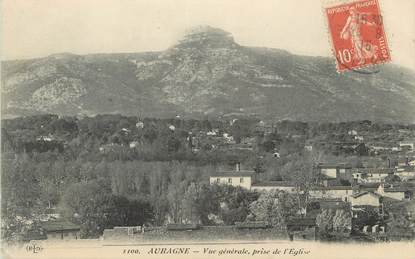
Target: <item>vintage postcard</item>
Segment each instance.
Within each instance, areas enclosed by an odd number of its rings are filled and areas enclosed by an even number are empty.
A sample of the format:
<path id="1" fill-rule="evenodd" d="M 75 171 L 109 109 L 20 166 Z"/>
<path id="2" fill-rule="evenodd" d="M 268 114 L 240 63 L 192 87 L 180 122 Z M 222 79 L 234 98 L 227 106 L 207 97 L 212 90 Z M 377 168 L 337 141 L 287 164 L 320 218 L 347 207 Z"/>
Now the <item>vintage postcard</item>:
<path id="1" fill-rule="evenodd" d="M 1 258 L 274 258 L 415 259 L 415 0 L 57 0 L 2 0 L 1 8 Z"/>

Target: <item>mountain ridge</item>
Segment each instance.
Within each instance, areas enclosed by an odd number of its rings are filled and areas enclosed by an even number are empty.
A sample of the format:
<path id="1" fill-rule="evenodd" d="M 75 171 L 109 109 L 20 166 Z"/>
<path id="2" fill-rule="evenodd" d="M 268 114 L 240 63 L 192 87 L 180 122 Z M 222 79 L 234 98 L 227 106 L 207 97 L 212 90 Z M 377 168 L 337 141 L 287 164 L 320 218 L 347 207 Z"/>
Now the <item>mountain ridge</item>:
<path id="1" fill-rule="evenodd" d="M 415 95 L 415 73 L 408 69 L 389 64 L 375 67 L 378 72 L 371 74 L 360 74 L 355 72 L 337 73 L 332 59 L 325 57 L 315 57 L 296 55 L 284 50 L 259 47 L 242 46 L 234 41 L 232 34 L 223 30 L 207 26 L 189 30 L 182 39 L 164 51 L 133 53 L 111 53 L 78 55 L 70 53 L 57 53 L 46 57 L 27 60 L 2 61 L 2 116 L 20 116 L 43 113 L 55 113 L 63 115 L 92 115 L 106 113 L 160 117 L 170 117 L 178 114 L 184 117 L 199 117 L 242 116 L 251 115 L 271 120 L 288 119 L 306 121 L 344 121 L 365 119 L 376 121 L 415 123 Z"/>

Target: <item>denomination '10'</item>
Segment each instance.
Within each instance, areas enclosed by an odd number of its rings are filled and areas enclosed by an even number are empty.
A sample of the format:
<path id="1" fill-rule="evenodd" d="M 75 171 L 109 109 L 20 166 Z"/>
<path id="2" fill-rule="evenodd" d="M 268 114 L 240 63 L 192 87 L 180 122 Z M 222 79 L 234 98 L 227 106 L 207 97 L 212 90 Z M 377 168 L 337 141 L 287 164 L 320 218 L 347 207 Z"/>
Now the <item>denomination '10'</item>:
<path id="1" fill-rule="evenodd" d="M 348 50 L 350 49 L 345 49 L 341 50 L 338 50 L 338 55 L 341 63 L 350 63 L 352 60 L 352 56 L 350 51 Z"/>

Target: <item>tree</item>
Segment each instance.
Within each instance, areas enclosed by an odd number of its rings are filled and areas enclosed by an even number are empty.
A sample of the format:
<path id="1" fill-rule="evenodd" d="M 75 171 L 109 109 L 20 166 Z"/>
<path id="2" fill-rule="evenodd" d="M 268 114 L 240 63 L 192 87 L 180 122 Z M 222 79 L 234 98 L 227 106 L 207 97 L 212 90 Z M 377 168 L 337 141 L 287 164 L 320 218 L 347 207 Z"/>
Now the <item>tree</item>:
<path id="1" fill-rule="evenodd" d="M 409 201 L 393 202 L 385 202 L 384 204 L 387 216 L 386 223 L 387 221 L 387 234 L 391 240 L 394 240 L 404 238 L 413 238 L 415 235 L 415 218 L 412 216 L 414 212 L 415 208 L 415 203 L 414 199 Z"/>
<path id="2" fill-rule="evenodd" d="M 220 223 L 220 221 L 228 225 L 232 225 L 237 221 L 244 221 L 249 213 L 249 204 L 258 199 L 259 194 L 240 187 L 235 187 L 227 185 L 202 185 L 199 191 L 199 197 L 197 200 L 197 207 L 200 217 L 202 223 L 207 224 L 215 223 L 209 219 L 209 215 L 215 217 Z"/>
<path id="3" fill-rule="evenodd" d="M 320 233 L 325 234 L 332 232 L 332 228 L 333 226 L 332 221 L 333 217 L 333 213 L 331 209 L 327 209 L 329 210 L 322 210 L 322 212 L 317 215 L 316 220 L 316 225 L 318 226 L 319 230 Z"/>
<path id="4" fill-rule="evenodd" d="M 108 223 L 115 226 L 137 226 L 142 225 L 146 223 L 152 222 L 153 216 L 152 209 L 149 203 L 144 201 L 138 200 L 130 200 L 124 197 L 120 196 L 112 196 L 110 200 L 111 202 L 109 207 L 106 212 L 109 213 L 109 218 Z"/>
<path id="5" fill-rule="evenodd" d="M 197 211 L 199 215 L 200 221 L 203 225 L 209 225 L 213 223 L 209 218 L 209 215 L 214 214 L 218 214 L 219 208 L 219 203 L 215 200 L 214 196 L 215 194 L 211 185 L 209 184 L 202 184 L 199 188 L 199 194 L 195 202 L 195 206 Z"/>
<path id="6" fill-rule="evenodd" d="M 401 178 L 397 175 L 389 175 L 385 177 L 385 182 L 388 183 L 392 183 L 401 182 Z"/>
<path id="7" fill-rule="evenodd" d="M 349 232 L 351 231 L 352 223 L 352 219 L 350 214 L 351 213 L 344 210 L 337 209 L 333 218 L 333 230 L 337 232 Z"/>
<path id="8" fill-rule="evenodd" d="M 199 196 L 201 192 L 199 187 L 196 183 L 192 182 L 188 187 L 184 194 L 184 197 L 182 201 L 182 206 L 183 220 L 186 222 L 195 223 L 199 223 L 200 219 L 200 215 L 199 213 L 197 204 L 199 200 Z"/>
<path id="9" fill-rule="evenodd" d="M 236 223 L 234 222 L 241 222 L 245 221 L 246 217 L 248 216 L 249 212 L 248 208 L 241 206 L 242 207 L 232 208 L 231 209 L 226 207 L 221 209 L 220 214 L 219 212 L 220 217 L 225 224 L 228 225 L 232 225 Z"/>
<path id="10" fill-rule="evenodd" d="M 35 174 L 34 163 L 26 157 L 14 161 L 3 159 L 2 164 L 1 194 L 2 198 L 1 204 L 2 218 L 2 236 L 6 239 L 17 238 L 21 235 L 24 234 L 27 229 L 29 222 L 41 213 L 42 204 L 40 199 L 41 191 L 38 180 Z"/>
<path id="11" fill-rule="evenodd" d="M 261 194 L 257 201 L 255 201 L 249 205 L 249 209 L 254 216 L 256 220 L 261 221 L 265 221 L 272 226 L 282 229 L 285 229 L 286 225 L 286 220 L 296 215 L 297 209 L 296 199 L 291 195 L 285 192 L 281 191 L 272 191 Z"/>
<path id="12" fill-rule="evenodd" d="M 180 139 L 176 138 L 178 137 L 172 136 L 168 139 L 167 143 L 168 149 L 168 151 L 174 153 L 172 152 L 177 152 L 179 149 L 181 145 Z"/>
<path id="13" fill-rule="evenodd" d="M 140 201 L 130 201 L 123 197 L 115 196 L 111 194 L 111 189 L 108 183 L 102 180 L 95 180 L 93 181 L 73 184 L 64 191 L 60 205 L 60 209 L 64 217 L 81 225 L 81 236 L 87 238 L 100 236 L 105 228 L 111 228 L 115 226 L 134 225 L 141 225 L 152 220 L 152 213 L 148 204 Z"/>
<path id="14" fill-rule="evenodd" d="M 169 204 L 169 214 L 171 218 L 172 221 L 176 223 L 181 223 L 183 218 L 182 215 L 182 202 L 186 188 L 187 184 L 185 181 L 180 181 L 182 182 L 171 183 L 168 188 L 167 197 Z"/>
<path id="15" fill-rule="evenodd" d="M 319 233 L 322 238 L 327 238 L 337 233 L 350 233 L 352 224 L 352 219 L 350 213 L 344 210 L 340 209 L 334 211 L 330 209 L 323 209 L 321 213 L 317 214 L 316 223 L 319 229 Z"/>

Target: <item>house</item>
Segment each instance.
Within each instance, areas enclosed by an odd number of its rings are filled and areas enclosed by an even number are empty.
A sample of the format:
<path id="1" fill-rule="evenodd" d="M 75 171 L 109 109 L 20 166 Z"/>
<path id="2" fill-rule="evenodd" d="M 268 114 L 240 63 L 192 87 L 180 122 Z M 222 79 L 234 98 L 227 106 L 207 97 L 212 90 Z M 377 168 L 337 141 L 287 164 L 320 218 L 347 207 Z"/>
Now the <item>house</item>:
<path id="1" fill-rule="evenodd" d="M 325 187 L 334 186 L 346 185 L 350 185 L 350 182 L 348 182 L 345 184 L 342 183 L 342 179 L 334 178 L 329 177 L 325 175 L 319 175 L 317 179 L 317 184 Z"/>
<path id="2" fill-rule="evenodd" d="M 390 175 L 394 175 L 395 169 L 391 168 L 357 168 L 359 169 L 354 169 L 352 173 L 354 183 L 377 183 L 384 182 L 386 177 Z"/>
<path id="3" fill-rule="evenodd" d="M 342 179 L 346 179 L 350 177 L 352 167 L 350 165 L 346 164 L 326 164 L 320 163 L 316 166 L 317 174 L 318 175 L 323 175 L 330 178 Z"/>
<path id="4" fill-rule="evenodd" d="M 310 153 L 313 149 L 313 146 L 311 145 L 305 145 L 304 148 L 306 151 L 310 151 Z"/>
<path id="5" fill-rule="evenodd" d="M 402 157 L 397 160 L 397 167 L 398 167 L 414 166 L 415 164 L 415 159 L 412 157 L 403 157 L 402 159 Z"/>
<path id="6" fill-rule="evenodd" d="M 414 149 L 414 147 L 415 141 L 402 141 L 399 143 L 399 147 L 404 150 L 413 151 Z"/>
<path id="7" fill-rule="evenodd" d="M 170 223 L 166 225 L 166 229 L 169 231 L 187 231 L 196 230 L 200 228 L 200 225 L 196 224 L 190 224 L 174 223 Z"/>
<path id="8" fill-rule="evenodd" d="M 323 175 L 330 178 L 337 178 L 337 172 L 338 174 L 337 165 L 323 164 L 321 163 L 316 166 L 317 170 L 317 174 L 319 175 Z"/>
<path id="9" fill-rule="evenodd" d="M 356 136 L 358 134 L 356 130 L 349 130 L 348 133 L 348 135 Z"/>
<path id="10" fill-rule="evenodd" d="M 210 177 L 210 184 L 219 184 L 230 185 L 235 187 L 239 186 L 247 189 L 251 189 L 251 187 L 255 173 L 254 171 L 241 171 L 237 172 L 229 171 L 228 172 L 224 171 L 218 173 L 211 176 Z"/>
<path id="11" fill-rule="evenodd" d="M 251 151 L 253 150 L 253 146 L 249 144 L 240 143 L 238 144 L 230 144 L 229 149 L 234 150 L 247 150 Z"/>
<path id="12" fill-rule="evenodd" d="M 393 152 L 398 152 L 402 150 L 401 147 L 392 147 L 391 150 Z"/>
<path id="13" fill-rule="evenodd" d="M 60 212 L 59 214 L 56 210 L 56 208 L 47 208 L 44 214 L 40 214 L 38 217 L 40 221 L 45 222 L 60 219 L 61 217 Z"/>
<path id="14" fill-rule="evenodd" d="M 381 206 L 382 202 L 382 198 L 379 194 L 371 192 L 364 191 L 364 192 L 357 193 L 352 195 L 350 200 L 352 207 L 361 206 L 366 206 L 377 207 Z"/>
<path id="15" fill-rule="evenodd" d="M 210 176 L 210 184 L 220 184 L 229 185 L 237 187 L 239 186 L 247 189 L 250 190 L 251 188 L 252 183 L 254 182 L 256 178 L 256 174 L 254 171 L 240 170 L 240 163 L 237 163 L 236 166 L 235 171 L 222 171 L 217 173 Z"/>
<path id="16" fill-rule="evenodd" d="M 130 133 L 132 131 L 126 128 L 122 128 L 121 131 L 122 132 L 126 134 Z"/>
<path id="17" fill-rule="evenodd" d="M 253 183 L 250 190 L 255 191 L 261 192 L 268 191 L 273 191 L 277 190 L 280 191 L 284 191 L 288 193 L 295 193 L 297 188 L 296 187 L 294 183 L 285 181 L 270 181 L 266 182 Z"/>
<path id="18" fill-rule="evenodd" d="M 116 226 L 112 228 L 114 229 L 104 229 L 102 237 L 104 240 L 109 239 L 122 239 L 134 236 L 135 235 L 143 233 L 145 231 L 144 226 Z"/>
<path id="19" fill-rule="evenodd" d="M 139 146 L 140 142 L 136 141 L 133 141 L 129 143 L 129 147 L 132 148 L 137 148 L 135 147 Z"/>
<path id="20" fill-rule="evenodd" d="M 352 166 L 345 164 L 336 164 L 332 165 L 326 164 L 320 164 L 315 167 L 316 173 L 315 172 L 317 184 L 322 185 L 326 187 L 331 186 L 350 185 L 352 181 Z"/>
<path id="21" fill-rule="evenodd" d="M 383 142 L 379 143 L 371 143 L 369 147 L 371 152 L 374 154 L 389 154 L 394 151 L 399 151 L 402 149 L 394 142 Z"/>
<path id="22" fill-rule="evenodd" d="M 68 221 L 58 220 L 54 220 L 56 221 L 51 221 L 45 222 L 41 224 L 41 228 L 43 229 L 46 234 L 48 240 L 68 240 L 79 239 L 80 237 L 80 227 Z"/>
<path id="23" fill-rule="evenodd" d="M 306 213 L 307 217 L 312 217 L 316 218 L 318 214 L 320 214 L 322 210 L 329 210 L 329 209 L 333 211 L 339 210 L 343 210 L 347 211 L 350 210 L 350 203 L 338 198 L 325 198 L 323 199 L 309 199 L 306 210 Z"/>
<path id="24" fill-rule="evenodd" d="M 145 128 L 144 127 L 144 123 L 142 121 L 138 121 L 136 124 L 136 128 L 141 129 Z"/>
<path id="25" fill-rule="evenodd" d="M 295 239 L 300 239 L 313 240 L 317 239 L 317 230 L 316 219 L 314 218 L 294 218 L 292 219 L 287 221 L 286 225 L 288 234 L 291 241 Z"/>
<path id="26" fill-rule="evenodd" d="M 120 148 L 122 148 L 122 145 L 120 144 L 112 143 L 108 143 L 110 144 L 105 144 L 99 147 L 99 152 L 102 153 L 106 153 L 113 152 L 119 149 Z"/>
<path id="27" fill-rule="evenodd" d="M 23 240 L 21 241 L 28 242 L 34 240 L 45 240 L 47 239 L 46 234 L 41 230 L 36 229 L 32 230 L 29 230 L 24 233 L 21 238 Z"/>
<path id="28" fill-rule="evenodd" d="M 228 133 L 223 133 L 223 135 L 222 135 L 224 140 L 225 140 L 226 143 L 230 144 L 234 144 L 236 143 L 233 136 Z"/>
<path id="29" fill-rule="evenodd" d="M 366 170 L 367 174 L 367 178 L 368 182 L 384 182 L 386 177 L 387 177 L 394 174 L 395 170 L 396 169 L 390 168 L 369 168 Z"/>
<path id="30" fill-rule="evenodd" d="M 411 200 L 413 197 L 413 188 L 403 186 L 397 187 L 392 186 L 385 188 L 384 184 L 380 184 L 376 192 L 378 194 L 384 197 L 393 198 L 391 199 L 400 200 Z"/>
<path id="31" fill-rule="evenodd" d="M 36 139 L 36 141 L 41 141 L 50 142 L 54 140 L 54 137 L 50 134 L 47 136 L 38 136 Z"/>
<path id="32" fill-rule="evenodd" d="M 358 142 L 356 143 L 345 143 L 341 146 L 341 150 L 342 150 L 346 153 L 350 154 L 354 154 L 362 156 L 368 155 L 369 151 L 369 148 L 362 142 Z"/>
<path id="33" fill-rule="evenodd" d="M 265 221 L 247 221 L 243 222 L 235 222 L 235 225 L 237 229 L 265 229 L 270 227 L 270 225 Z"/>
<path id="34" fill-rule="evenodd" d="M 330 186 L 326 187 L 315 187 L 308 191 L 311 198 L 316 199 L 340 199 L 346 202 L 350 200 L 350 196 L 353 194 L 353 190 L 351 186 Z"/>
<path id="35" fill-rule="evenodd" d="M 415 166 L 402 166 L 404 167 L 397 168 L 395 175 L 396 175 L 403 181 L 408 181 L 410 179 L 415 177 Z"/>
<path id="36" fill-rule="evenodd" d="M 245 137 L 241 139 L 241 143 L 247 145 L 251 146 L 251 147 L 257 144 L 255 143 L 257 142 L 255 137 Z"/>
<path id="37" fill-rule="evenodd" d="M 275 181 L 261 182 L 257 182 L 257 173 L 253 171 L 241 170 L 238 162 L 236 165 L 235 171 L 222 171 L 211 175 L 209 180 L 210 184 L 214 184 L 229 185 L 236 187 L 241 187 L 249 190 L 261 192 L 268 191 L 272 191 L 276 190 L 283 191 L 290 193 L 294 193 L 296 191 L 296 187 L 294 183 L 283 181 Z"/>
<path id="38" fill-rule="evenodd" d="M 356 184 L 361 183 L 365 183 L 366 181 L 366 172 L 363 172 L 365 171 L 355 169 L 355 171 L 354 169 L 352 174 L 353 180 L 353 182 Z"/>
<path id="39" fill-rule="evenodd" d="M 363 142 L 364 138 L 363 136 L 354 136 L 354 138 L 355 140 Z"/>
<path id="40" fill-rule="evenodd" d="M 206 135 L 209 136 L 217 136 L 217 132 L 216 132 L 212 130 L 213 131 L 210 131 L 206 132 Z"/>
<path id="41" fill-rule="evenodd" d="M 280 154 L 278 152 L 274 152 L 273 155 L 273 157 L 278 158 L 280 158 Z"/>
<path id="42" fill-rule="evenodd" d="M 352 146 L 353 150 L 354 153 L 361 156 L 364 156 L 369 154 L 369 148 L 363 142 Z M 363 141 L 363 137 L 361 137 L 357 139 L 360 141 Z"/>
<path id="43" fill-rule="evenodd" d="M 326 210 L 331 209 L 334 211 L 340 209 L 346 210 L 349 206 L 349 203 L 344 201 L 344 200 L 337 198 L 325 198 L 323 199 L 310 199 L 309 202 L 309 206 L 308 210 L 320 210 L 324 209 Z"/>

